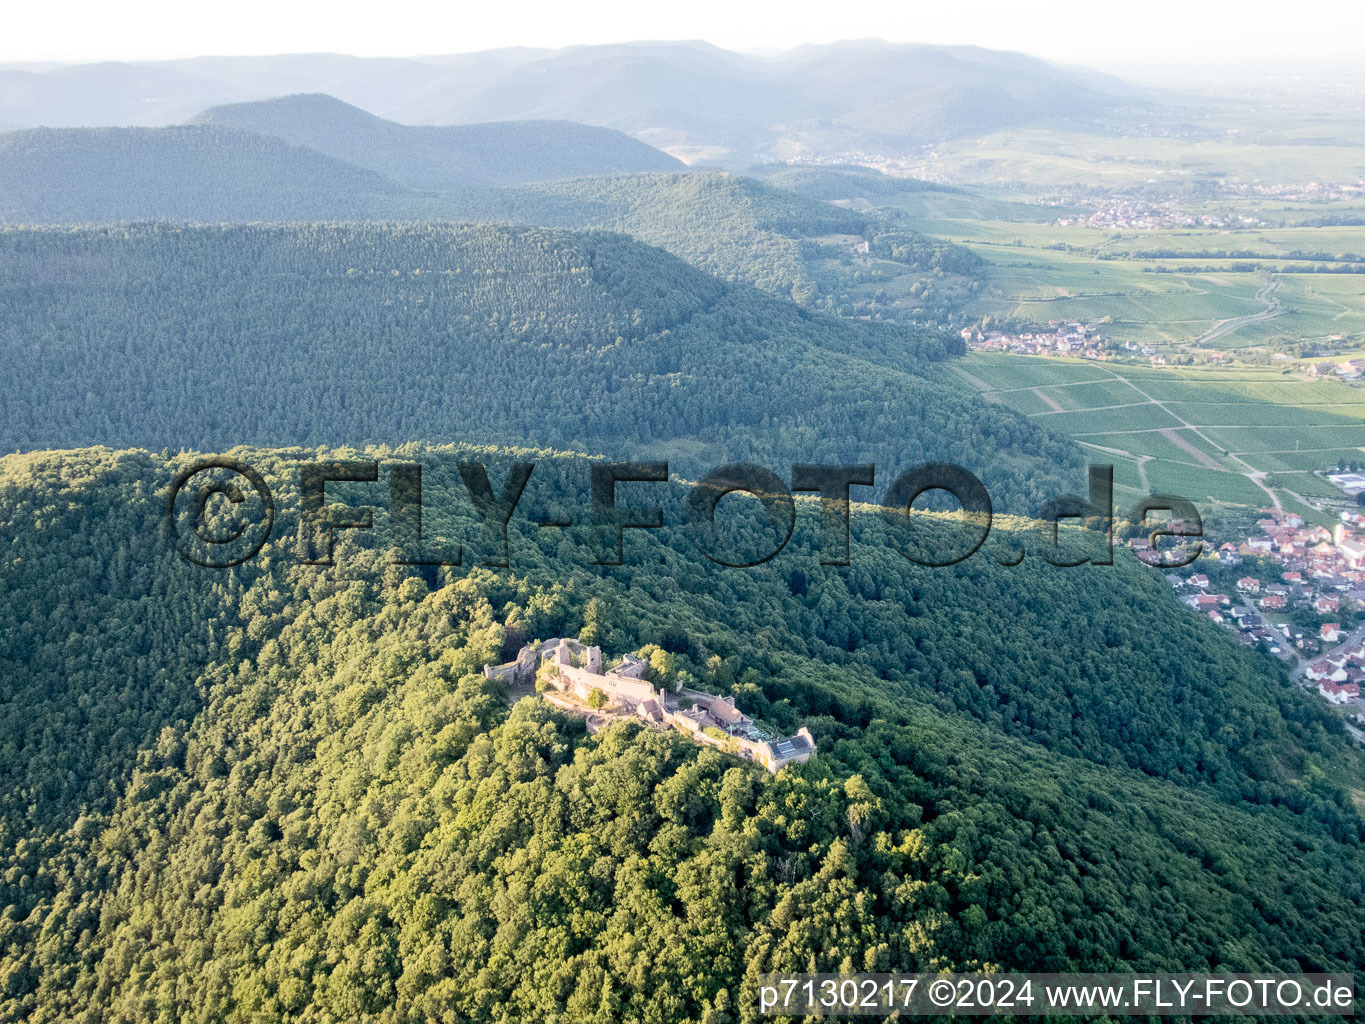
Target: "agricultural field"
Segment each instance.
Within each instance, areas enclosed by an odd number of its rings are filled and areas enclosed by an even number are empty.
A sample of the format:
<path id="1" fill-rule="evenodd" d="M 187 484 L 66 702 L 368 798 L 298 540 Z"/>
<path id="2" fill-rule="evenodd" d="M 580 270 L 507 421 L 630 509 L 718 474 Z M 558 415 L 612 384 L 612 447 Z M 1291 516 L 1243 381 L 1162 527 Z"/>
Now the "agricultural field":
<path id="1" fill-rule="evenodd" d="M 1259 138 L 1252 140 L 1245 118 L 1235 114 L 1207 119 L 1201 129 L 1186 137 L 1131 134 L 1123 136 L 1064 132 L 1045 128 L 1016 129 L 941 144 L 926 156 L 905 166 L 916 176 L 940 181 L 1010 186 L 1026 181 L 1030 186 L 1108 188 L 1128 190 L 1152 186 L 1177 187 L 1183 183 L 1213 180 L 1298 182 L 1355 181 L 1365 177 L 1365 146 L 1358 144 L 1362 134 L 1359 115 L 1347 120 L 1335 111 L 1327 123 L 1315 128 L 1302 117 L 1267 132 L 1263 109 L 1251 112 Z M 1338 144 L 1323 145 L 1328 133 Z"/>
<path id="2" fill-rule="evenodd" d="M 1153 367 L 997 353 L 972 353 L 951 365 L 950 371 L 977 387 L 989 401 L 1006 405 L 1048 429 L 1070 436 L 1088 452 L 1093 462 L 1113 462 L 1117 497 L 1122 504 L 1149 493 L 1178 493 L 1204 508 L 1208 503 L 1228 512 L 1280 505 L 1323 523 L 1347 500 L 1318 473 L 1342 463 L 1365 463 L 1365 389 L 1334 381 L 1311 379 L 1299 373 L 1247 367 Z"/>
<path id="3" fill-rule="evenodd" d="M 973 317 L 1036 322 L 1072 320 L 1095 324 L 1117 342 L 1161 346 L 1166 352 L 1204 361 L 1213 350 L 1263 362 L 1284 349 L 1298 356 L 1305 342 L 1337 351 L 1365 347 L 1365 273 L 1303 273 L 1317 263 L 1286 258 L 1294 251 L 1365 255 L 1365 226 L 1270 229 L 1254 231 L 1106 231 L 1085 227 L 1011 221 L 935 221 L 924 222 L 923 229 L 973 248 L 990 262 L 990 274 L 966 310 Z M 1151 259 L 1142 253 L 1181 250 L 1195 255 Z M 1215 258 L 1200 254 L 1231 251 L 1255 253 L 1251 257 Z"/>
<path id="4" fill-rule="evenodd" d="M 1019 129 L 947 143 L 898 167 L 897 172 L 952 186 L 854 200 L 856 208 L 893 207 L 923 232 L 964 244 L 988 260 L 991 269 L 962 311 L 971 318 L 1014 326 L 1071 320 L 1092 324 L 1115 342 L 1155 347 L 1175 364 L 1231 361 L 1266 365 L 1279 353 L 1300 359 L 1365 350 L 1365 272 L 1365 215 L 1365 117 L 1358 105 L 1286 88 L 1272 109 L 1226 102 L 1140 133 L 1089 134 L 1044 128 Z"/>
<path id="5" fill-rule="evenodd" d="M 974 316 L 1040 322 L 1068 320 L 1102 324 L 1101 330 L 1119 342 L 1174 345 L 1191 343 L 1226 320 L 1251 315 L 1265 308 L 1255 299 L 1264 279 L 1258 274 L 1156 274 L 1144 272 L 1142 265 L 1133 261 L 1103 260 L 1080 254 L 1014 244 L 974 243 L 969 238 L 958 238 L 990 259 L 991 275 L 968 311 Z M 1046 236 L 1054 239 L 1069 229 L 1041 227 Z"/>

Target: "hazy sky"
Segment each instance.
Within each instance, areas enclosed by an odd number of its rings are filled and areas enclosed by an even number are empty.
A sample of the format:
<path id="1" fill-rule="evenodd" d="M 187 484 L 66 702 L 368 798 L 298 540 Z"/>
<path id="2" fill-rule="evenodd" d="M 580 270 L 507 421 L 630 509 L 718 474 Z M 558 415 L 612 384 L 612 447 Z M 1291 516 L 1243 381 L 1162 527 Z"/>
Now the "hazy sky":
<path id="1" fill-rule="evenodd" d="M 835 0 L 747 3 L 742 0 L 683 0 L 668 4 L 638 0 L 480 0 L 476 3 L 423 0 L 327 0 L 237 0 L 231 3 L 195 4 L 180 0 L 70 0 L 62 4 L 13 3 L 6 6 L 0 61 L 155 59 L 210 54 L 253 54 L 330 51 L 370 56 L 460 52 L 511 45 L 548 47 L 645 39 L 703 39 L 731 49 L 768 50 L 847 38 L 880 37 L 900 42 L 969 43 L 1115 70 L 1136 71 L 1151 63 L 1197 66 L 1257 63 L 1364 69 L 1365 3 L 1360 0 L 1299 0 L 1291 4 L 1261 0 L 907 0 Z"/>

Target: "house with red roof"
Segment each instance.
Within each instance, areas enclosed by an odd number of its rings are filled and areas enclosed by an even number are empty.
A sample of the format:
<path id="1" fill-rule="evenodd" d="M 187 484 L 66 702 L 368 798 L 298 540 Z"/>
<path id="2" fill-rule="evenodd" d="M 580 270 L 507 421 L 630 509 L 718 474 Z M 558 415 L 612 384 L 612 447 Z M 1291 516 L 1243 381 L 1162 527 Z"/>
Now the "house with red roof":
<path id="1" fill-rule="evenodd" d="M 1312 663 L 1304 674 L 1308 679 L 1319 682 L 1330 682 L 1337 683 L 1344 682 L 1347 678 L 1347 674 L 1344 668 L 1334 665 L 1325 659 Z"/>
<path id="2" fill-rule="evenodd" d="M 1338 683 L 1331 681 L 1322 681 L 1318 688 L 1321 695 L 1334 704 L 1343 704 L 1360 696 L 1360 689 L 1358 684 L 1348 682 Z"/>

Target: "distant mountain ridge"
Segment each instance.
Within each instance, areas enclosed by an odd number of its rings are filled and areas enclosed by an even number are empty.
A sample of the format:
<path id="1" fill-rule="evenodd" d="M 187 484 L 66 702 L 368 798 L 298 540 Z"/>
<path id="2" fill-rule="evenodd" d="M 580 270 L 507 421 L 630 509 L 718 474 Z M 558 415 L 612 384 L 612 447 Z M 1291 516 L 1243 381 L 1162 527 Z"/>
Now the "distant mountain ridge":
<path id="1" fill-rule="evenodd" d="M 684 170 L 682 161 L 617 131 L 559 120 L 528 120 L 444 126 L 413 126 L 385 120 L 326 94 L 297 94 L 270 100 L 213 107 L 192 119 L 194 124 L 231 126 L 278 138 L 376 172 L 402 184 L 421 189 L 451 189 L 508 184 L 614 173 Z"/>
<path id="2" fill-rule="evenodd" d="M 654 145 L 731 163 L 805 155 L 825 157 L 861 148 L 916 146 L 1027 123 L 1107 121 L 1150 111 L 1153 102 L 1119 80 L 1083 69 L 1062 68 L 1024 55 L 975 48 L 892 44 L 875 39 L 798 48 L 771 58 L 740 54 L 697 42 L 633 43 L 556 50 L 510 49 L 422 59 L 363 58 L 329 54 L 201 58 L 156 63 L 72 65 L 50 69 L 0 68 L 0 123 L 59 126 L 175 123 L 208 107 L 293 93 L 324 92 L 383 117 L 408 124 L 439 125 L 507 120 L 567 120 L 623 131 Z"/>
<path id="3" fill-rule="evenodd" d="M 161 128 L 79 128 L 37 129 L 0 133 L 0 223 L 59 224 L 154 220 L 213 222 L 361 219 L 391 215 L 402 188 L 376 173 L 283 141 L 232 127 L 176 126 Z"/>
<path id="4" fill-rule="evenodd" d="M 207 223 L 226 222 L 450 218 L 447 194 L 574 177 L 685 170 L 683 163 L 627 135 L 608 129 L 551 121 L 498 123 L 430 128 L 404 126 L 378 118 L 329 96 L 309 95 L 209 109 L 189 124 L 155 128 L 42 128 L 0 133 L 0 223 L 102 223 L 138 220 L 174 220 Z"/>

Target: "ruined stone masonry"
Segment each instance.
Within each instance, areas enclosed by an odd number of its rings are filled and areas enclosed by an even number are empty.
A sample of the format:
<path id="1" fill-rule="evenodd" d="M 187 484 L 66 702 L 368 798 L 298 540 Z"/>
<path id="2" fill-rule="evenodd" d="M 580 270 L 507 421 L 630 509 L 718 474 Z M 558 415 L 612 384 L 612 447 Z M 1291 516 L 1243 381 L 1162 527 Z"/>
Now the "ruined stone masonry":
<path id="1" fill-rule="evenodd" d="M 674 727 L 696 741 L 757 762 L 775 774 L 788 764 L 805 762 L 815 753 L 816 743 L 804 725 L 794 736 L 770 738 L 728 698 L 694 690 L 665 693 L 643 678 L 647 663 L 627 653 L 620 664 L 603 673 L 601 649 L 562 637 L 523 647 L 515 660 L 501 665 L 485 665 L 485 677 L 523 686 L 542 678 L 546 687 L 588 702 L 594 690 L 602 693 L 604 715 L 617 718 L 632 717 L 652 727 Z M 691 702 L 691 707 L 683 707 L 681 698 Z"/>

